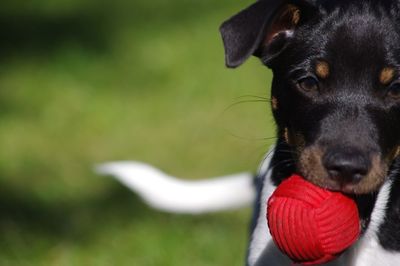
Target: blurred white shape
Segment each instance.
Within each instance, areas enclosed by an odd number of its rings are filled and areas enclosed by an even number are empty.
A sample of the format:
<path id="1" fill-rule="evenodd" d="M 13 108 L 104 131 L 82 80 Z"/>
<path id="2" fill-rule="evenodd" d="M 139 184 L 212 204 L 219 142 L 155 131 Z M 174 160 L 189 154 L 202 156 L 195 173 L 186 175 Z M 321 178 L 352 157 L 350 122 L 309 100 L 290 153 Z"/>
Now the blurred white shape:
<path id="1" fill-rule="evenodd" d="M 255 189 L 253 185 L 253 175 L 250 173 L 242 173 L 226 176 L 197 181 L 182 180 L 168 175 L 158 169 L 144 163 L 127 161 L 104 163 L 96 167 L 96 172 L 102 175 L 110 175 L 138 194 L 151 206 L 157 209 L 169 212 L 192 214 L 198 214 L 202 213 L 241 208 L 249 205 L 255 200 Z"/>

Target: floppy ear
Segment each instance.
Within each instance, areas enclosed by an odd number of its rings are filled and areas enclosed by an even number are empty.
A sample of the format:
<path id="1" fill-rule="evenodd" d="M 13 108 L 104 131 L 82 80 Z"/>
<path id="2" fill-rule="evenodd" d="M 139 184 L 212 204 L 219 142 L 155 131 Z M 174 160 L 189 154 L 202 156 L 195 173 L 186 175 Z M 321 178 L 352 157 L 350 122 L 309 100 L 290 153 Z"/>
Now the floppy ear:
<path id="1" fill-rule="evenodd" d="M 294 30 L 301 19 L 302 14 L 300 6 L 283 0 L 260 0 L 232 17 L 223 23 L 220 28 L 225 50 L 225 58 L 227 66 L 233 68 L 240 65 L 253 54 L 257 56 L 262 56 L 265 61 L 268 61 L 277 55 L 285 48 L 288 40 L 293 34 Z"/>

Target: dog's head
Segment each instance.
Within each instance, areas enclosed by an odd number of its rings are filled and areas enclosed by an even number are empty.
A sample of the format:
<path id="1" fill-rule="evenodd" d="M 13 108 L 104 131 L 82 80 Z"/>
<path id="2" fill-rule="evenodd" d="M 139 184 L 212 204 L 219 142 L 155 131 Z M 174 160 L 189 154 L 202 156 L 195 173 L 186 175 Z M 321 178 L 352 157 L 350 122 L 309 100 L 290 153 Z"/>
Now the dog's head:
<path id="1" fill-rule="evenodd" d="M 264 64 L 272 69 L 274 75 L 271 98 L 273 112 L 278 128 L 279 137 L 288 143 L 295 153 L 297 169 L 303 176 L 319 186 L 348 193 L 363 194 L 375 191 L 382 185 L 394 160 L 400 153 L 400 0 L 344 0 L 340 1 L 330 0 L 323 1 L 299 0 L 261 0 L 224 22 L 221 28 L 225 49 L 227 67 L 237 67 L 252 55 L 259 57 Z"/>

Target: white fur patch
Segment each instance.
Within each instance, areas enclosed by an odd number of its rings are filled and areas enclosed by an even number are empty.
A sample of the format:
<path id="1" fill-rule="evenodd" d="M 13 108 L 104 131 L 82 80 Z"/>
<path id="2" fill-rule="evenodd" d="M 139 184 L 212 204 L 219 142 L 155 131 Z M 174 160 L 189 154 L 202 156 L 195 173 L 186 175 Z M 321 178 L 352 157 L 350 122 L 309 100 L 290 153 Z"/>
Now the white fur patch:
<path id="1" fill-rule="evenodd" d="M 383 249 L 379 242 L 377 234 L 379 229 L 385 218 L 387 205 L 390 194 L 392 183 L 389 179 L 383 186 L 380 191 L 373 211 L 371 215 L 371 221 L 365 234 L 354 247 L 352 250 L 351 258 L 351 266 L 400 266 L 400 252 L 391 252 Z"/>
<path id="2" fill-rule="evenodd" d="M 276 188 L 273 184 L 271 179 L 272 171 L 270 167 L 271 160 L 275 152 L 270 151 L 265 159 L 263 163 L 260 167 L 260 173 L 266 173 L 265 179 L 263 185 L 260 206 L 260 213 L 258 217 L 256 226 L 252 235 L 251 241 L 249 249 L 248 263 L 250 266 L 257 265 L 257 261 L 259 261 L 262 256 L 266 251 L 266 249 L 276 250 L 276 249 L 269 231 L 266 219 L 266 202 Z M 277 256 L 276 251 L 272 251 L 268 253 L 269 261 L 267 265 L 279 265 L 271 262 L 275 260 L 279 261 Z M 269 254 L 272 252 L 272 255 Z"/>

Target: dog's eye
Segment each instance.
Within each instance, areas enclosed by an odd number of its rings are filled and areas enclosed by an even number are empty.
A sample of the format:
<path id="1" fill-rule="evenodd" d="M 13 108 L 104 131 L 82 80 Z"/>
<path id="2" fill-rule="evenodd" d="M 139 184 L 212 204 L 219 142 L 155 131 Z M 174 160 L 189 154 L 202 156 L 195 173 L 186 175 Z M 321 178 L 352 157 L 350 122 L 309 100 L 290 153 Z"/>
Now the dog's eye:
<path id="1" fill-rule="evenodd" d="M 315 91 L 319 90 L 319 85 L 318 81 L 315 78 L 311 77 L 307 77 L 300 79 L 297 84 L 298 87 L 302 90 L 308 92 Z"/>
<path id="2" fill-rule="evenodd" d="M 392 98 L 396 99 L 400 99 L 400 82 L 395 82 L 397 83 L 393 83 L 389 88 L 387 95 Z"/>

